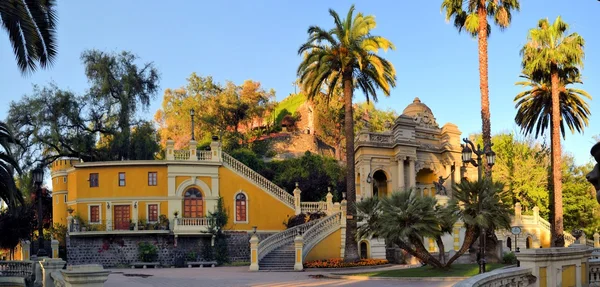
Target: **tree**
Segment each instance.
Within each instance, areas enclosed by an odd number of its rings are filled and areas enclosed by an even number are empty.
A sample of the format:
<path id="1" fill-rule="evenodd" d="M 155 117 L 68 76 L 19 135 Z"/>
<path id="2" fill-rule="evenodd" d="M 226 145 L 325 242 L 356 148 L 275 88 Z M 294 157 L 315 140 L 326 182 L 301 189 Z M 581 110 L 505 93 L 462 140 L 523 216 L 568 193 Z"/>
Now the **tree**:
<path id="1" fill-rule="evenodd" d="M 356 240 L 365 237 L 376 236 L 385 239 L 386 242 L 395 244 L 410 254 L 423 262 L 436 268 L 444 268 L 443 264 L 429 253 L 423 243 L 423 237 L 436 238 L 442 234 L 439 219 L 435 210 L 436 199 L 432 197 L 422 196 L 417 192 L 412 189 L 392 193 L 389 197 L 374 197 L 366 198 L 357 203 L 357 209 L 360 219 L 365 222 L 358 229 Z"/>
<path id="2" fill-rule="evenodd" d="M 335 11 L 330 9 L 329 13 L 334 19 L 335 27 L 330 30 L 315 26 L 308 27 L 309 39 L 298 49 L 298 54 L 303 55 L 303 59 L 298 68 L 297 73 L 300 79 L 302 87 L 309 99 L 321 96 L 321 92 L 324 87 L 328 88 L 325 95 L 326 99 L 331 99 L 334 94 L 335 87 L 339 84 L 343 86 L 344 106 L 344 126 L 346 139 L 354 139 L 353 108 L 353 93 L 356 88 L 362 90 L 367 100 L 372 99 L 377 102 L 376 89 L 380 89 L 389 97 L 391 87 L 396 85 L 396 74 L 393 65 L 388 61 L 376 54 L 381 49 L 395 49 L 394 45 L 387 38 L 372 35 L 370 31 L 376 27 L 375 16 L 359 13 L 354 17 L 354 6 L 350 7 L 346 19 L 341 19 Z M 354 148 L 354 140 L 346 140 L 346 157 L 347 167 L 346 186 L 348 205 L 348 220 L 346 232 L 345 255 L 345 261 L 355 261 L 359 259 L 357 242 L 355 240 L 357 222 L 353 217 L 356 211 L 355 204 L 356 200 L 355 185 Z"/>
<path id="3" fill-rule="evenodd" d="M 0 25 L 7 31 L 18 66 L 22 74 L 27 74 L 36 70 L 38 66 L 45 68 L 51 65 L 55 59 L 57 53 L 56 32 L 56 27 L 57 17 L 55 9 L 56 2 L 53 0 L 30 0 L 26 1 L 12 0 L 7 0 L 0 3 Z"/>
<path id="4" fill-rule="evenodd" d="M 454 25 L 460 33 L 464 28 L 472 37 L 478 37 L 479 70 L 480 78 L 481 106 L 482 129 L 484 146 L 491 143 L 491 128 L 489 102 L 488 71 L 488 38 L 491 32 L 491 26 L 488 21 L 488 17 L 493 18 L 494 22 L 502 30 L 509 26 L 512 18 L 512 11 L 520 9 L 519 0 L 443 0 L 441 9 L 445 11 L 447 21 L 454 19 Z M 491 167 L 485 164 L 485 173 L 487 177 L 491 176 Z"/>
<path id="5" fill-rule="evenodd" d="M 479 236 L 481 229 L 484 228 L 488 231 L 500 229 L 510 229 L 510 207 L 501 201 L 501 194 L 504 185 L 498 182 L 493 182 L 487 178 L 477 181 L 472 181 L 464 180 L 453 186 L 453 196 L 448 205 L 450 209 L 455 211 L 458 219 L 463 221 L 466 229 L 463 244 L 456 254 L 447 261 L 446 266 L 450 266 L 453 262 L 466 252 Z"/>
<path id="6" fill-rule="evenodd" d="M 118 132 L 114 134 L 116 140 L 121 143 L 117 154 L 119 159 L 131 159 L 129 154 L 130 148 L 130 139 L 132 120 L 140 104 L 142 109 L 147 109 L 158 88 L 159 78 L 158 72 L 152 63 L 145 63 L 140 67 L 134 62 L 139 58 L 126 50 L 120 53 L 107 53 L 96 50 L 88 50 L 83 53 L 81 58 L 86 68 L 86 75 L 91 85 L 89 92 L 90 97 L 101 105 L 110 107 L 111 115 L 116 117 Z"/>
<path id="7" fill-rule="evenodd" d="M 559 247 L 564 247 L 562 194 L 561 153 L 560 133 L 561 125 L 564 125 L 563 118 L 578 116 L 566 110 L 561 109 L 561 75 L 568 72 L 576 74 L 571 78 L 578 79 L 579 69 L 583 65 L 584 51 L 584 41 L 582 37 L 575 33 L 567 35 L 568 25 L 558 16 L 554 23 L 550 24 L 547 19 L 543 19 L 538 22 L 538 27 L 530 30 L 528 34 L 528 41 L 521 50 L 522 64 L 526 74 L 534 81 L 540 83 L 551 83 L 551 105 L 544 110 L 551 110 L 551 145 L 553 200 L 552 240 L 552 246 Z M 548 124 L 547 116 L 537 115 L 547 119 L 535 124 Z M 579 119 L 570 122 L 575 125 Z M 586 112 L 578 112 L 580 116 Z M 569 125 L 569 119 L 566 124 Z"/>
<path id="8" fill-rule="evenodd" d="M 23 195 L 17 187 L 14 180 L 14 171 L 21 173 L 21 170 L 17 162 L 12 155 L 11 145 L 17 143 L 9 127 L 4 123 L 0 121 L 0 199 L 6 203 L 9 210 L 13 210 L 24 204 Z"/>

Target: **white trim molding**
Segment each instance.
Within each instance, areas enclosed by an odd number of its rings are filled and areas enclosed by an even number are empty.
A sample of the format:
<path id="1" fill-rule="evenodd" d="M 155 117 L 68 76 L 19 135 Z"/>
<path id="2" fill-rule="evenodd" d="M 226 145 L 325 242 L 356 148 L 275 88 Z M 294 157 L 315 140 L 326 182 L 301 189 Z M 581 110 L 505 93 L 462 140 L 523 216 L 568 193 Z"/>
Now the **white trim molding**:
<path id="1" fill-rule="evenodd" d="M 88 204 L 88 223 L 91 224 L 101 224 L 102 222 L 102 204 Z M 99 221 L 97 222 L 92 222 L 91 219 L 91 207 L 94 207 L 92 206 L 97 206 L 99 211 L 99 218 L 98 216 Z"/>
<path id="2" fill-rule="evenodd" d="M 233 219 L 234 217 L 234 223 L 246 224 L 249 223 L 249 213 L 248 215 L 249 207 L 249 198 L 247 194 L 242 190 L 240 190 L 234 194 L 233 201 L 233 205 L 234 214 Z M 246 212 L 245 217 L 246 221 L 238 221 L 237 218 L 237 200 L 236 198 L 238 194 L 243 194 L 245 197 L 245 210 Z"/>
<path id="3" fill-rule="evenodd" d="M 183 198 L 184 191 L 193 186 L 199 186 L 203 196 L 206 197 L 213 196 L 213 193 L 207 184 L 196 176 L 192 176 L 191 178 L 184 181 L 180 183 L 178 187 L 176 189 L 175 195 L 180 197 Z"/>

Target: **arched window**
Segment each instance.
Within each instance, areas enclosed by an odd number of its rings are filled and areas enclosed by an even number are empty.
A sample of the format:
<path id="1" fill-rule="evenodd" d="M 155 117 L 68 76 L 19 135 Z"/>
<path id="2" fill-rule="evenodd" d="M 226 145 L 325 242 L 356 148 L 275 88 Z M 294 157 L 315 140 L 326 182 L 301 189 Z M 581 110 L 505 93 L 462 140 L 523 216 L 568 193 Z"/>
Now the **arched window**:
<path id="1" fill-rule="evenodd" d="M 235 196 L 235 200 L 236 220 L 234 221 L 241 222 L 246 222 L 247 220 L 247 199 L 245 194 L 240 192 Z"/>
<path id="2" fill-rule="evenodd" d="M 361 241 L 360 244 L 360 258 L 363 259 L 367 259 L 368 257 L 368 243 L 365 241 Z"/>
<path id="3" fill-rule="evenodd" d="M 509 237 L 507 237 L 506 244 L 508 248 L 508 249 L 512 251 L 512 239 Z"/>
<path id="4" fill-rule="evenodd" d="M 184 209 L 183 218 L 199 218 L 204 217 L 203 206 L 203 200 L 202 193 L 196 188 L 190 188 L 185 192 L 184 197 Z"/>

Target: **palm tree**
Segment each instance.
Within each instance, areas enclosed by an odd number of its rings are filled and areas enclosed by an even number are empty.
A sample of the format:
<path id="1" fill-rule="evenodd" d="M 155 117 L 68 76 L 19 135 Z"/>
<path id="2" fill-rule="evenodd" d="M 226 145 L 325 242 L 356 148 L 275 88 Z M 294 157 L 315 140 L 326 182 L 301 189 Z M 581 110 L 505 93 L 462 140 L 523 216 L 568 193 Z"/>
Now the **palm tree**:
<path id="1" fill-rule="evenodd" d="M 544 134 L 551 122 L 552 114 L 552 87 L 548 78 L 540 82 L 533 81 L 529 75 L 522 75 L 526 80 L 515 83 L 529 89 L 518 94 L 515 98 L 517 113 L 514 120 L 517 124 L 526 135 L 533 134 L 537 137 Z M 569 85 L 583 83 L 577 78 L 559 76 L 560 80 L 559 93 L 559 108 L 561 117 L 560 130 L 563 138 L 565 138 L 565 122 L 571 133 L 582 132 L 584 127 L 588 126 L 591 113 L 589 105 L 585 99 L 591 100 L 592 96 L 582 89 L 566 87 Z"/>
<path id="2" fill-rule="evenodd" d="M 501 193 L 503 189 L 503 184 L 497 182 L 493 182 L 487 178 L 477 181 L 472 181 L 464 180 L 453 186 L 453 199 L 448 203 L 448 208 L 455 211 L 458 218 L 464 222 L 466 231 L 463 244 L 456 254 L 446 262 L 446 266 L 449 266 L 457 259 L 468 250 L 478 237 L 482 227 L 489 231 L 499 229 L 510 229 L 510 210 L 508 206 L 501 201 Z"/>
<path id="3" fill-rule="evenodd" d="M 0 2 L 0 25 L 7 31 L 18 66 L 22 74 L 27 74 L 36 70 L 38 65 L 43 68 L 50 66 L 53 62 L 57 54 L 56 37 L 56 27 L 57 17 L 55 9 L 56 4 L 54 0 L 30 0 L 26 1 L 18 0 L 4 0 Z"/>
<path id="4" fill-rule="evenodd" d="M 435 206 L 437 202 L 433 197 L 422 196 L 417 192 L 412 189 L 393 193 L 388 197 L 373 197 L 364 199 L 356 205 L 359 216 L 365 223 L 358 228 L 357 238 L 376 236 L 385 238 L 386 242 L 395 244 L 413 256 L 425 263 L 437 268 L 444 268 L 443 264 L 428 252 L 423 243 L 423 237 L 436 238 L 442 235 L 441 225 L 439 219 Z"/>
<path id="5" fill-rule="evenodd" d="M 512 18 L 512 10 L 519 11 L 520 5 L 518 0 L 443 0 L 441 9 L 446 11 L 446 20 L 454 19 L 454 25 L 460 32 L 464 29 L 474 37 L 478 37 L 479 72 L 480 76 L 481 108 L 482 130 L 484 146 L 491 143 L 491 129 L 489 103 L 488 74 L 488 45 L 487 40 L 491 31 L 491 26 L 488 21 L 488 17 L 492 17 L 494 22 L 502 30 L 509 26 Z M 491 167 L 485 164 L 485 173 L 488 178 L 491 174 Z"/>
<path id="6" fill-rule="evenodd" d="M 442 238 L 443 235 L 448 234 L 452 234 L 454 226 L 458 218 L 455 211 L 451 207 L 447 206 L 436 205 L 435 210 L 441 232 L 435 238 L 439 251 L 439 260 L 442 264 L 446 262 L 445 253 L 445 247 Z"/>
<path id="7" fill-rule="evenodd" d="M 351 6 L 346 19 L 341 19 L 336 12 L 330 9 L 329 13 L 333 17 L 335 26 L 333 29 L 326 29 L 316 26 L 312 26 L 308 28 L 309 39 L 299 48 L 298 53 L 305 55 L 297 70 L 301 85 L 308 98 L 312 99 L 320 95 L 323 88 L 328 88 L 324 96 L 331 100 L 336 86 L 341 85 L 343 88 L 345 113 L 344 118 L 344 124 L 346 143 L 346 161 L 347 165 L 346 188 L 348 204 L 348 217 L 346 230 L 345 261 L 355 261 L 359 259 L 357 242 L 355 238 L 357 222 L 353 217 L 356 210 L 354 151 L 353 92 L 356 88 L 362 90 L 368 102 L 371 99 L 377 101 L 376 89 L 381 89 L 385 95 L 389 96 L 391 87 L 395 87 L 396 75 L 393 65 L 385 59 L 376 54 L 381 49 L 395 49 L 394 45 L 384 37 L 371 35 L 370 31 L 376 27 L 375 16 L 359 14 L 353 16 L 355 6 Z"/>
<path id="8" fill-rule="evenodd" d="M 560 132 L 562 121 L 561 114 L 567 118 L 571 114 L 567 114 L 561 108 L 561 73 L 565 75 L 565 71 L 571 71 L 577 76 L 573 76 L 576 80 L 580 68 L 583 64 L 584 52 L 584 39 L 576 33 L 567 35 L 568 26 L 559 16 L 551 25 L 547 19 L 543 19 L 538 22 L 538 27 L 530 30 L 528 36 L 528 41 L 521 50 L 523 68 L 531 79 L 539 83 L 545 84 L 550 83 L 551 95 L 550 115 L 551 121 L 551 147 L 553 199 L 552 246 L 559 247 L 564 247 L 562 197 L 561 153 Z M 579 119 L 573 121 L 567 119 L 567 125 L 577 123 Z"/>
<path id="9" fill-rule="evenodd" d="M 14 171 L 21 173 L 21 171 L 17 163 L 11 154 L 10 145 L 15 143 L 14 137 L 6 124 L 0 121 L 0 199 L 4 201 L 8 206 L 9 210 L 13 210 L 24 203 L 22 194 L 17 187 L 14 180 Z"/>

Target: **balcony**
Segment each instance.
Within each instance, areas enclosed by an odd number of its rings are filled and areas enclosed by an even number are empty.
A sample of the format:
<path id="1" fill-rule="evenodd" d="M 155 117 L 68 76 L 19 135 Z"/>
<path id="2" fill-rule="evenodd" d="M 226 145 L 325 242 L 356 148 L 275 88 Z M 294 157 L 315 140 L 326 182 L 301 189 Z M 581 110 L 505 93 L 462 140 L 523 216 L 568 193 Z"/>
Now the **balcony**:
<path id="1" fill-rule="evenodd" d="M 209 223 L 209 218 L 175 218 L 173 228 L 173 233 L 177 235 L 197 235 L 203 233 L 208 233 Z"/>
<path id="2" fill-rule="evenodd" d="M 152 234 L 169 234 L 170 230 L 169 227 L 172 226 L 172 222 L 168 220 L 164 220 L 160 222 L 154 222 L 148 223 L 141 221 L 136 223 L 130 220 L 126 221 L 104 220 L 97 222 L 86 222 L 80 219 L 70 219 L 68 226 L 69 236 L 83 236 L 106 235 L 110 234 L 119 235 L 129 235 Z"/>

